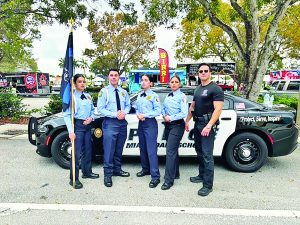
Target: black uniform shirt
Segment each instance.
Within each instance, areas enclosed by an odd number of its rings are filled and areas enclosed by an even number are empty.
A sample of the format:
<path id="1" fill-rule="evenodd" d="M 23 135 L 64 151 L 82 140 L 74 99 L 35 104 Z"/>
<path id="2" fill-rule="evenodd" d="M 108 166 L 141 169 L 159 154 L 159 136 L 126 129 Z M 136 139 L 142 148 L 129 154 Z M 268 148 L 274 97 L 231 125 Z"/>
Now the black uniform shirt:
<path id="1" fill-rule="evenodd" d="M 194 111 L 196 116 L 201 116 L 208 113 L 213 113 L 214 109 L 213 101 L 224 101 L 224 93 L 222 89 L 216 84 L 214 82 L 210 82 L 209 84 L 205 86 L 199 85 L 196 89 L 194 93 L 194 96 L 193 101 L 195 101 L 195 107 Z"/>

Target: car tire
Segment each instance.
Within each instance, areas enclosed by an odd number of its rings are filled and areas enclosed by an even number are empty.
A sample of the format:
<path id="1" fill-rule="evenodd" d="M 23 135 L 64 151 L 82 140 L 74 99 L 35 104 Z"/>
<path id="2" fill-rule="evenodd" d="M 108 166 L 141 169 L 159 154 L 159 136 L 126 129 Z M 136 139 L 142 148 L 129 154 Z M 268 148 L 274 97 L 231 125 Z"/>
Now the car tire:
<path id="1" fill-rule="evenodd" d="M 67 131 L 63 131 L 63 132 L 56 136 L 51 146 L 51 153 L 54 160 L 59 166 L 65 169 L 69 169 L 70 167 L 70 160 L 71 156 L 68 152 L 69 147 L 70 149 L 71 143 L 69 137 L 69 135 Z"/>
<path id="2" fill-rule="evenodd" d="M 261 168 L 265 163 L 267 159 L 268 153 L 268 149 L 266 144 L 264 140 L 256 134 L 248 132 L 237 134 L 237 135 L 231 138 L 226 146 L 225 153 L 225 158 L 227 163 L 229 167 L 235 171 L 242 172 L 254 172 Z"/>

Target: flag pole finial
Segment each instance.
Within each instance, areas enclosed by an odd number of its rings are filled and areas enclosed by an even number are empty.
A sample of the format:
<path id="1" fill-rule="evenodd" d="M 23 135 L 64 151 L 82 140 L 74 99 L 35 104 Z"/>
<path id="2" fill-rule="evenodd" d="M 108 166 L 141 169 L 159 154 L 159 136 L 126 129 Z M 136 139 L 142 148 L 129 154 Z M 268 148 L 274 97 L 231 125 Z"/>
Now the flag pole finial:
<path id="1" fill-rule="evenodd" d="M 70 27 L 70 32 L 73 32 L 73 30 L 75 22 L 73 18 L 72 18 L 68 20 L 68 24 Z"/>

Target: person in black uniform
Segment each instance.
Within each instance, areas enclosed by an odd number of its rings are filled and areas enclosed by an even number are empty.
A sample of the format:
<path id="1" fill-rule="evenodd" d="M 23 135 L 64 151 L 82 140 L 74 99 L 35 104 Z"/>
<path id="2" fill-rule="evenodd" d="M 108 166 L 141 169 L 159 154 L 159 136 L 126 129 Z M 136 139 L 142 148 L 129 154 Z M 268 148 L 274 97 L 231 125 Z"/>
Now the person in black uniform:
<path id="1" fill-rule="evenodd" d="M 177 174 L 179 179 L 179 160 L 178 151 L 179 145 L 184 133 L 185 125 L 184 118 L 186 118 L 188 111 L 188 107 L 186 95 L 180 91 L 180 78 L 175 74 L 170 81 L 170 85 L 172 92 L 168 94 L 164 101 L 162 109 L 162 113 L 165 123 L 165 137 L 167 141 L 166 154 L 165 182 L 161 187 L 162 190 L 166 190 L 173 186 L 174 180 Z"/>
<path id="2" fill-rule="evenodd" d="M 190 181 L 194 183 L 199 183 L 203 182 L 203 187 L 198 191 L 198 195 L 202 196 L 206 196 L 212 191 L 214 176 L 214 169 L 213 150 L 214 146 L 215 134 L 214 128 L 218 120 L 222 110 L 224 99 L 224 94 L 221 88 L 213 82 L 211 80 L 211 69 L 209 64 L 203 63 L 199 65 L 199 76 L 201 83 L 196 89 L 194 93 L 194 97 L 187 117 L 185 127 L 187 132 L 189 129 L 189 122 L 192 117 L 195 119 L 194 132 L 195 148 L 199 162 L 199 175 L 190 178 Z"/>
<path id="3" fill-rule="evenodd" d="M 71 123 L 71 111 L 70 106 L 64 113 L 64 119 L 69 133 L 69 137 L 72 142 L 75 141 L 75 189 L 79 189 L 83 187 L 82 183 L 79 181 L 79 177 L 80 157 L 81 159 L 82 178 L 87 178 L 94 179 L 99 178 L 99 174 L 92 173 L 92 147 L 91 126 L 91 122 L 95 119 L 94 112 L 94 107 L 93 102 L 91 97 L 88 93 L 84 92 L 86 82 L 85 77 L 81 74 L 77 74 L 73 77 L 73 81 L 75 85 L 74 98 L 74 129 Z M 72 178 L 72 160 L 70 160 L 70 185 L 73 185 Z"/>

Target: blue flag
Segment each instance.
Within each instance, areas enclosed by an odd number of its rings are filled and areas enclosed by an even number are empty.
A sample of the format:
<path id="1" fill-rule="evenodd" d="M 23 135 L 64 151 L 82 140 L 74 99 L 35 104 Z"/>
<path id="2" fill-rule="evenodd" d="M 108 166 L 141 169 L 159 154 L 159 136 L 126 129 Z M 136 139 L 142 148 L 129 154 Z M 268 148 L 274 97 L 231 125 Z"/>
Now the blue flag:
<path id="1" fill-rule="evenodd" d="M 63 111 L 66 111 L 68 107 L 69 108 L 71 100 L 71 85 L 73 74 L 73 34 L 71 31 L 69 35 L 68 41 L 65 58 L 63 71 L 61 83 L 60 95 L 62 99 L 62 103 Z"/>

